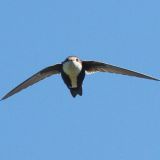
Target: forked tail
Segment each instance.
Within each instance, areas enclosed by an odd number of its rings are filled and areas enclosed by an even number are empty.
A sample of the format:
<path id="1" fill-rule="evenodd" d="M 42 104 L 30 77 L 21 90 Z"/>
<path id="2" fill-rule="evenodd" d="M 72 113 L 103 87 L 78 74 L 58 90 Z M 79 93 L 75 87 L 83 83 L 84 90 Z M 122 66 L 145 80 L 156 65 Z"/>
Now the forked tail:
<path id="1" fill-rule="evenodd" d="M 75 88 L 70 88 L 70 91 L 73 97 L 76 97 L 77 95 L 77 94 L 81 96 L 82 96 L 82 86 Z"/>

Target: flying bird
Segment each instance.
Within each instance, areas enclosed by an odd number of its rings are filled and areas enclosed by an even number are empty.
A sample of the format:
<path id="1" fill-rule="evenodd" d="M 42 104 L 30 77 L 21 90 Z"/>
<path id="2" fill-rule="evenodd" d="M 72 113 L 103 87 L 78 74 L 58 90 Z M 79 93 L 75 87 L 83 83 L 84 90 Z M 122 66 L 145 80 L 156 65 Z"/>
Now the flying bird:
<path id="1" fill-rule="evenodd" d="M 112 65 L 96 61 L 84 61 L 75 56 L 69 56 L 61 63 L 53 65 L 43 69 L 26 80 L 20 84 L 4 96 L 1 100 L 3 100 L 13 95 L 30 86 L 52 75 L 59 74 L 61 74 L 61 76 L 64 82 L 70 91 L 71 95 L 74 97 L 76 97 L 78 95 L 82 96 L 82 86 L 84 78 L 87 73 L 102 72 L 107 72 L 132 76 L 143 78 L 151 80 L 159 81 L 159 79 L 143 74 L 137 72 L 122 68 Z"/>

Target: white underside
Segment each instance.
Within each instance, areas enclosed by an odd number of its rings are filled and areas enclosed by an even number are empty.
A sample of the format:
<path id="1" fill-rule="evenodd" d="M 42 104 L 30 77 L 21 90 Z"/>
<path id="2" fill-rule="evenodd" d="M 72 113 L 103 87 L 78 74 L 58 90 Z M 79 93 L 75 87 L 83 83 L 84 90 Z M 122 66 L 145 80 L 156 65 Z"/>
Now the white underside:
<path id="1" fill-rule="evenodd" d="M 82 69 L 82 65 L 78 62 L 67 61 L 69 62 L 65 62 L 63 65 L 63 70 L 69 77 L 71 81 L 71 88 L 77 88 L 77 78 Z"/>

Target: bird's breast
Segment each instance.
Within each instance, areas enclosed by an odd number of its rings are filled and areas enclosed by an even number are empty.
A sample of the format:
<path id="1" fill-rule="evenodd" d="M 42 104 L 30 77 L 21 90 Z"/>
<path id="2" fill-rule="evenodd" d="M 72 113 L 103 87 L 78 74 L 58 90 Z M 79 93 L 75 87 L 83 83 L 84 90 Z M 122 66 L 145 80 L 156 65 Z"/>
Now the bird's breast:
<path id="1" fill-rule="evenodd" d="M 76 88 L 77 86 L 77 80 L 78 76 L 80 73 L 82 69 L 82 65 L 78 63 L 70 62 L 65 62 L 63 65 L 63 69 L 64 73 L 68 75 L 68 76 L 71 81 L 71 86 L 72 84 L 71 88 Z"/>

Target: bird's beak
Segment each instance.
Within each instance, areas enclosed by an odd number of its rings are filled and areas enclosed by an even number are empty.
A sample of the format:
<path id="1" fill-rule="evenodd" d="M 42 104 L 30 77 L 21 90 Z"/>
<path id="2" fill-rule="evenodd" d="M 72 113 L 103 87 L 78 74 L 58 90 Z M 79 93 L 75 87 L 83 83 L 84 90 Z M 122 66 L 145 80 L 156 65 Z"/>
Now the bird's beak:
<path id="1" fill-rule="evenodd" d="M 68 62 L 73 62 L 73 60 L 72 59 L 68 59 Z"/>

